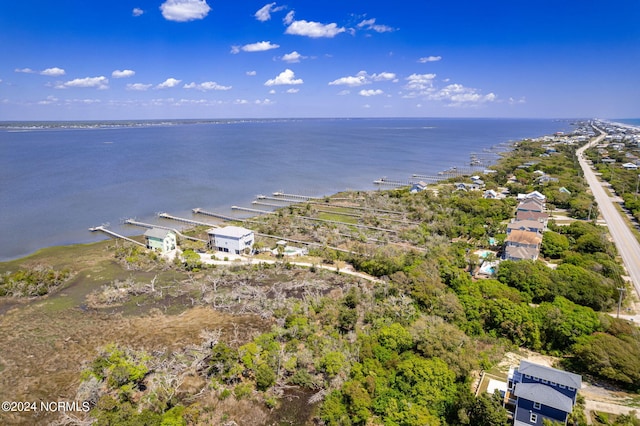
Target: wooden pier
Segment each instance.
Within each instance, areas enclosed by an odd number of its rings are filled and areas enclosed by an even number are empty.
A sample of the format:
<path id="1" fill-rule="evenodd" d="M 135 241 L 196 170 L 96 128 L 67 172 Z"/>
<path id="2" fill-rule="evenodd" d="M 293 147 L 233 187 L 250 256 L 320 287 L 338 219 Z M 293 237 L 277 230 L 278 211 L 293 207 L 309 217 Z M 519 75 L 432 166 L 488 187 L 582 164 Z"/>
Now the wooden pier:
<path id="1" fill-rule="evenodd" d="M 124 240 L 135 244 L 146 248 L 146 245 L 144 244 L 109 230 L 103 226 L 96 226 L 98 227 L 89 228 L 89 231 L 94 232 L 100 231 L 116 238 L 122 239 Z"/>
<path id="2" fill-rule="evenodd" d="M 251 202 L 254 205 L 259 205 L 264 206 L 278 208 L 285 207 L 287 206 L 283 204 L 279 204 L 269 203 L 255 200 Z"/>
<path id="3" fill-rule="evenodd" d="M 159 212 L 158 217 L 165 219 L 173 220 L 185 223 L 192 225 L 198 226 L 217 227 L 217 225 L 185 218 L 176 217 L 166 213 L 160 213 Z"/>
<path id="4" fill-rule="evenodd" d="M 275 197 L 303 200 L 309 200 L 316 199 L 314 200 L 322 199 L 319 197 L 308 196 L 296 194 L 289 194 L 281 192 L 274 192 L 272 195 Z"/>
<path id="5" fill-rule="evenodd" d="M 284 203 L 299 203 L 303 200 L 295 199 L 288 199 L 280 197 L 274 197 L 262 195 L 259 195 L 255 197 L 259 200 L 265 200 L 276 201 Z"/>
<path id="6" fill-rule="evenodd" d="M 214 212 L 207 211 L 200 208 L 196 208 L 191 211 L 195 214 L 200 214 L 208 216 L 213 217 L 227 221 L 234 221 L 243 222 L 246 220 Z"/>
<path id="7" fill-rule="evenodd" d="M 231 209 L 234 210 L 244 211 L 247 212 L 261 214 L 272 214 L 275 212 L 271 211 L 264 210 L 249 208 L 243 207 L 233 205 L 235 206 L 231 206 Z"/>
<path id="8" fill-rule="evenodd" d="M 385 178 L 387 177 L 382 177 L 382 178 L 374 180 L 373 183 L 377 185 L 383 186 L 402 187 L 407 186 L 411 186 L 414 182 L 410 180 L 401 181 L 399 180 L 392 180 Z"/>

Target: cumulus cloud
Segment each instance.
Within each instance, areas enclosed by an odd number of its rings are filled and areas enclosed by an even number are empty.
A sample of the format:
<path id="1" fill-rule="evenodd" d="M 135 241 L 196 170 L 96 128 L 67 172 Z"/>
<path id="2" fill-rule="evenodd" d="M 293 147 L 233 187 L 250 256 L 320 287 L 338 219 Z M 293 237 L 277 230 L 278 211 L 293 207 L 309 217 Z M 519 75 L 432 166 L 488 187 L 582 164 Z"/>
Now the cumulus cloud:
<path id="1" fill-rule="evenodd" d="M 412 97 L 429 94 L 434 91 L 434 80 L 437 75 L 432 73 L 428 74 L 415 74 L 415 73 L 406 78 L 407 82 L 405 88 L 411 92 L 406 96 Z"/>
<path id="2" fill-rule="evenodd" d="M 257 74 L 258 73 L 254 70 L 250 70 L 252 71 L 247 71 L 246 74 L 248 76 L 256 76 Z"/>
<path id="3" fill-rule="evenodd" d="M 289 69 L 287 69 L 281 73 L 276 77 L 272 79 L 267 80 L 264 84 L 265 86 L 284 85 L 296 85 L 303 84 L 303 79 L 295 79 L 295 75 L 293 71 Z"/>
<path id="4" fill-rule="evenodd" d="M 395 29 L 389 26 L 385 25 L 376 24 L 376 18 L 364 20 L 357 25 L 358 28 L 363 29 L 372 30 L 378 32 L 378 33 L 391 32 L 395 31 Z"/>
<path id="5" fill-rule="evenodd" d="M 364 89 L 359 91 L 359 95 L 367 97 L 373 96 L 380 95 L 384 93 L 382 90 L 378 89 L 373 90 L 375 89 L 364 90 Z"/>
<path id="6" fill-rule="evenodd" d="M 103 76 L 93 77 L 79 78 L 75 79 L 62 83 L 57 84 L 54 88 L 96 88 L 102 90 L 107 89 L 109 80 Z"/>
<path id="7" fill-rule="evenodd" d="M 247 44 L 243 46 L 232 46 L 231 53 L 236 54 L 241 51 L 248 52 L 254 52 L 265 51 L 279 48 L 280 46 L 277 44 L 273 44 L 269 41 L 262 41 L 254 43 L 250 44 Z"/>
<path id="8" fill-rule="evenodd" d="M 289 63 L 296 63 L 300 62 L 301 59 L 305 59 L 307 57 L 300 55 L 297 51 L 293 51 L 293 52 L 286 54 L 282 56 L 282 60 Z"/>
<path id="9" fill-rule="evenodd" d="M 335 23 L 325 24 L 317 22 L 302 20 L 294 20 L 294 15 L 292 10 L 287 15 L 284 21 L 288 26 L 285 31 L 285 34 L 305 36 L 312 38 L 332 38 L 341 33 L 346 31 L 345 27 L 340 27 Z"/>
<path id="10" fill-rule="evenodd" d="M 52 67 L 54 68 L 48 68 L 40 72 L 41 75 L 50 76 L 61 76 L 66 74 L 65 70 L 57 67 Z"/>
<path id="11" fill-rule="evenodd" d="M 229 86 L 224 86 L 212 81 L 208 81 L 210 82 L 205 82 L 198 84 L 194 82 L 184 85 L 183 88 L 188 89 L 194 89 L 202 91 L 211 91 L 209 90 L 224 91 L 229 90 L 233 87 Z"/>
<path id="12" fill-rule="evenodd" d="M 137 17 L 138 17 L 144 14 L 144 10 L 141 9 L 136 7 L 132 11 L 132 16 Z"/>
<path id="13" fill-rule="evenodd" d="M 205 0 L 166 0 L 160 7 L 163 17 L 168 20 L 179 22 L 188 22 L 188 21 L 204 19 L 208 14 L 211 9 Z"/>
<path id="14" fill-rule="evenodd" d="M 286 93 L 293 94 L 300 92 L 298 88 L 291 88 L 287 90 Z"/>
<path id="15" fill-rule="evenodd" d="M 37 72 L 29 68 L 20 68 L 22 69 L 16 68 L 14 71 L 17 73 L 35 73 Z"/>
<path id="16" fill-rule="evenodd" d="M 172 88 L 180 84 L 182 80 L 180 80 L 173 78 L 169 78 L 155 87 L 158 89 Z"/>
<path id="17" fill-rule="evenodd" d="M 135 83 L 131 84 L 131 83 L 126 85 L 126 89 L 128 90 L 135 91 L 145 91 L 152 87 L 152 84 Z"/>
<path id="18" fill-rule="evenodd" d="M 280 11 L 285 9 L 287 6 L 276 6 L 275 2 L 265 5 L 254 14 L 255 18 L 260 21 L 263 22 L 267 21 L 271 19 L 271 13 Z"/>
<path id="19" fill-rule="evenodd" d="M 422 57 L 418 59 L 418 62 L 421 63 L 436 62 L 441 60 L 443 58 L 440 56 L 429 56 L 427 57 Z"/>
<path id="20" fill-rule="evenodd" d="M 466 87 L 460 84 L 450 84 L 441 89 L 430 96 L 431 99 L 445 101 L 449 102 L 448 106 L 466 106 L 475 105 L 483 103 L 496 101 L 497 97 L 493 92 L 486 95 L 481 94 L 478 89 Z"/>
<path id="21" fill-rule="evenodd" d="M 114 70 L 112 73 L 112 77 L 115 78 L 126 78 L 131 77 L 135 75 L 135 71 L 126 69 L 124 70 Z"/>
<path id="22" fill-rule="evenodd" d="M 354 76 L 348 76 L 337 79 L 328 83 L 330 85 L 344 85 L 352 87 L 355 87 L 371 83 L 375 81 L 397 81 L 396 74 L 389 72 L 383 72 L 379 74 L 369 74 L 365 71 L 360 71 Z"/>

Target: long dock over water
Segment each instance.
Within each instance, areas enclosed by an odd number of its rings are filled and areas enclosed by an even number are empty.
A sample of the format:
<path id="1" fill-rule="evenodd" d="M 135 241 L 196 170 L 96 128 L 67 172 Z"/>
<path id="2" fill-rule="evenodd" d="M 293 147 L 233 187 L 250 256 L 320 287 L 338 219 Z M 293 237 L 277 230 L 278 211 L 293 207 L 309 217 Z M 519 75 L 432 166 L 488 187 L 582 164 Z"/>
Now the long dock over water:
<path id="1" fill-rule="evenodd" d="M 94 232 L 100 231 L 109 235 L 116 238 L 122 239 L 124 240 L 135 244 L 146 248 L 146 245 L 132 239 L 119 234 L 107 229 L 106 227 L 101 225 L 96 227 L 89 228 L 89 231 Z"/>
<path id="2" fill-rule="evenodd" d="M 295 194 L 289 194 L 281 192 L 274 192 L 272 195 L 275 197 L 287 198 L 292 199 L 300 199 L 304 200 L 321 199 L 320 197 L 316 197 L 303 195 Z"/>
<path id="3" fill-rule="evenodd" d="M 213 217 L 227 221 L 236 221 L 243 222 L 246 220 L 214 212 L 207 211 L 201 208 L 195 208 L 191 210 L 195 214 L 200 214 L 208 216 Z"/>
<path id="4" fill-rule="evenodd" d="M 208 241 L 185 235 L 179 231 L 177 229 L 160 225 L 154 224 L 150 224 L 142 222 L 139 222 L 133 219 L 126 219 L 124 222 L 125 224 L 135 226 L 147 228 L 151 229 L 154 228 L 158 228 L 168 230 L 174 232 L 182 238 L 188 239 L 193 241 L 204 242 L 206 243 Z M 210 224 L 208 226 L 216 227 L 216 225 Z"/>

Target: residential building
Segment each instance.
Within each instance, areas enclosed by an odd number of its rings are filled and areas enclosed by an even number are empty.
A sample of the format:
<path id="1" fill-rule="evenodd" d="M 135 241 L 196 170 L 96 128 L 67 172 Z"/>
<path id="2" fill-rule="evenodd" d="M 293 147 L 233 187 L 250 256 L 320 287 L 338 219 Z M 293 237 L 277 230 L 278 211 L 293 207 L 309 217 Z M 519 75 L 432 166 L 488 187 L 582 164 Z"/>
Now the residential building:
<path id="1" fill-rule="evenodd" d="M 213 228 L 208 231 L 209 239 L 209 245 L 216 250 L 227 253 L 240 254 L 252 249 L 254 241 L 254 232 L 246 228 L 235 226 L 227 226 L 220 228 Z"/>
<path id="2" fill-rule="evenodd" d="M 537 220 L 517 220 L 512 222 L 507 225 L 507 234 L 509 234 L 515 230 L 521 230 L 535 232 L 541 235 L 545 229 L 545 225 Z"/>
<path id="3" fill-rule="evenodd" d="M 163 254 L 176 249 L 177 243 L 176 235 L 174 232 L 160 228 L 153 228 L 148 230 L 144 233 L 146 248 L 159 251 Z"/>
<path id="4" fill-rule="evenodd" d="M 537 260 L 539 256 L 539 250 L 535 248 L 524 247 L 516 246 L 506 246 L 504 252 L 503 259 L 506 260 L 518 261 L 525 260 Z"/>
<path id="5" fill-rule="evenodd" d="M 517 368 L 511 368 L 508 375 L 507 396 L 505 400 L 507 407 L 513 409 L 514 426 L 542 425 L 545 418 L 546 419 L 566 425 L 568 416 L 572 411 L 576 402 L 577 394 L 582 385 L 581 376 L 576 374 L 522 360 Z"/>
<path id="6" fill-rule="evenodd" d="M 539 249 L 542 239 L 542 235 L 538 233 L 524 230 L 512 230 L 508 235 L 505 241 L 507 246 L 526 247 L 528 248 Z"/>
<path id="7" fill-rule="evenodd" d="M 534 198 L 530 198 L 521 202 L 517 207 L 517 211 L 526 211 L 539 212 L 543 212 L 544 208 L 542 201 Z"/>
<path id="8" fill-rule="evenodd" d="M 428 184 L 423 181 L 419 181 L 419 182 L 413 184 L 410 190 L 410 193 L 415 193 L 420 192 L 426 189 Z"/>
<path id="9" fill-rule="evenodd" d="M 537 211 L 519 210 L 516 213 L 516 221 L 529 220 L 535 220 L 544 224 L 545 228 L 548 222 L 549 214 Z"/>

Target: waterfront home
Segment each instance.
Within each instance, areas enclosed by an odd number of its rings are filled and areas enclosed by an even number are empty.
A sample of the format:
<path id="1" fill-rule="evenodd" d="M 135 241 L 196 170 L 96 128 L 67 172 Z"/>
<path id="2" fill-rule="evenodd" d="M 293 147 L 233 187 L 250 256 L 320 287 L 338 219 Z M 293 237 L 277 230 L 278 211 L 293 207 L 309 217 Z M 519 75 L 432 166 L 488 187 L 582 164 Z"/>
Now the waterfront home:
<path id="1" fill-rule="evenodd" d="M 508 224 L 507 227 L 507 234 L 509 234 L 515 230 L 521 230 L 533 232 L 540 234 L 542 234 L 545 229 L 545 225 L 539 221 L 528 219 L 530 220 L 517 220 Z"/>
<path id="2" fill-rule="evenodd" d="M 242 227 L 234 226 L 227 226 L 220 228 L 213 228 L 207 231 L 209 238 L 209 244 L 212 248 L 225 253 L 240 254 L 251 250 L 254 243 L 254 231 Z"/>
<path id="3" fill-rule="evenodd" d="M 413 184 L 410 190 L 410 193 L 415 193 L 423 191 L 427 188 L 427 183 L 424 182 L 424 181 L 420 181 L 418 182 Z"/>
<path id="4" fill-rule="evenodd" d="M 158 251 L 163 254 L 176 249 L 177 243 L 176 235 L 174 232 L 160 228 L 153 228 L 148 230 L 144 233 L 146 248 Z"/>
<path id="5" fill-rule="evenodd" d="M 505 400 L 506 406 L 513 410 L 514 426 L 542 425 L 544 419 L 566 425 L 568 416 L 572 411 L 576 402 L 577 394 L 582 385 L 581 376 L 576 374 L 522 360 L 517 368 L 511 368 L 508 374 L 507 393 Z"/>
<path id="6" fill-rule="evenodd" d="M 635 164 L 630 162 L 622 164 L 622 167 L 627 170 L 637 170 L 638 168 L 639 167 Z"/>

